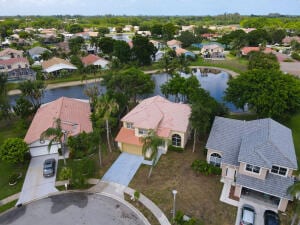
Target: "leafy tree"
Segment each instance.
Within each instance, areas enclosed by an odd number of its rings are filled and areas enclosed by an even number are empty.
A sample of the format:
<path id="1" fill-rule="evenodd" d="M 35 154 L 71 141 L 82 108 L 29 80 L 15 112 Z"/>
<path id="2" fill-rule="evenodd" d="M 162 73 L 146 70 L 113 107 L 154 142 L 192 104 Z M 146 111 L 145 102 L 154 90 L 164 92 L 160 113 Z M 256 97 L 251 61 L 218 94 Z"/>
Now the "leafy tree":
<path id="1" fill-rule="evenodd" d="M 24 162 L 25 156 L 25 154 L 29 151 L 29 147 L 28 146 L 23 140 L 24 139 L 16 138 L 9 138 L 7 139 L 6 139 L 0 148 L 0 156 L 1 160 L 6 161 L 10 163 L 13 163 Z"/>
<path id="2" fill-rule="evenodd" d="M 76 55 L 72 55 L 70 58 L 70 62 L 77 67 L 80 72 L 83 71 L 84 66 L 80 58 Z"/>
<path id="3" fill-rule="evenodd" d="M 262 43 L 264 42 L 268 43 L 272 40 L 271 39 L 267 31 L 263 29 L 256 29 L 258 30 L 254 30 L 248 33 L 247 38 L 248 42 L 250 46 L 257 46 Z"/>
<path id="4" fill-rule="evenodd" d="M 225 92 L 225 100 L 233 103 L 239 108 L 243 108 L 245 104 L 248 104 L 250 110 L 256 112 L 259 117 L 271 117 L 277 119 L 283 119 L 294 113 L 300 109 L 300 80 L 290 75 L 284 74 L 280 71 L 276 70 L 257 70 L 255 69 L 241 74 L 241 75 L 234 79 L 229 80 L 227 89 Z"/>
<path id="5" fill-rule="evenodd" d="M 0 120 L 9 118 L 10 114 L 10 108 L 9 99 L 7 93 L 7 85 L 6 87 L 7 79 L 7 75 L 0 73 Z"/>
<path id="6" fill-rule="evenodd" d="M 107 141 L 108 147 L 110 152 L 112 152 L 110 137 L 110 132 L 109 121 L 112 121 L 112 115 L 116 113 L 118 111 L 119 107 L 115 99 L 110 98 L 107 94 L 106 94 L 99 97 L 96 102 L 94 112 L 96 120 L 98 120 L 100 123 L 105 122 Z"/>
<path id="7" fill-rule="evenodd" d="M 298 41 L 294 40 L 292 40 L 291 45 L 291 49 L 294 51 L 300 51 L 300 43 Z"/>
<path id="8" fill-rule="evenodd" d="M 99 47 L 104 54 L 109 54 L 113 52 L 114 48 L 114 40 L 112 38 L 108 37 L 103 37 L 99 40 L 98 45 Z"/>
<path id="9" fill-rule="evenodd" d="M 79 24 L 74 24 L 70 25 L 67 29 L 67 31 L 73 34 L 83 32 L 83 27 Z"/>
<path id="10" fill-rule="evenodd" d="M 132 100 L 136 104 L 137 96 L 142 95 L 146 95 L 152 93 L 154 89 L 154 82 L 149 75 L 146 74 L 140 70 L 136 68 L 130 68 L 125 70 L 110 74 L 104 77 L 104 83 L 106 86 L 109 92 L 116 94 L 120 93 L 123 94 L 126 100 Z"/>
<path id="11" fill-rule="evenodd" d="M 187 31 L 183 31 L 177 39 L 182 42 L 182 46 L 185 48 L 190 46 L 192 44 L 200 41 L 201 43 L 201 40 L 200 39 L 195 37 L 195 35 L 191 32 Z"/>
<path id="12" fill-rule="evenodd" d="M 275 29 L 273 30 L 272 30 L 269 32 L 270 36 L 271 39 L 273 44 L 277 43 L 280 44 L 281 44 L 283 39 L 286 35 L 286 31 L 282 29 Z"/>
<path id="13" fill-rule="evenodd" d="M 161 90 L 163 94 L 167 97 L 169 95 L 174 95 L 175 97 L 175 102 L 179 102 L 180 100 L 179 94 L 180 95 L 183 88 L 182 88 L 185 81 L 185 78 L 180 76 L 179 74 L 175 74 L 172 78 L 172 79 L 162 85 L 161 86 Z"/>
<path id="14" fill-rule="evenodd" d="M 24 97 L 22 96 L 16 100 L 16 105 L 14 106 L 13 107 L 15 114 L 21 118 L 21 119 L 25 120 L 30 116 L 33 114 L 33 106 L 31 102 Z"/>
<path id="15" fill-rule="evenodd" d="M 280 66 L 275 55 L 271 53 L 269 54 L 267 54 L 261 51 L 257 52 L 256 51 L 252 51 L 251 53 L 250 51 L 249 58 L 248 68 L 249 70 L 256 69 L 273 69 L 277 70 L 281 67 Z"/>
<path id="16" fill-rule="evenodd" d="M 105 34 L 109 34 L 110 32 L 108 28 L 106 27 L 99 27 L 98 30 L 98 36 L 103 37 L 104 37 Z"/>
<path id="17" fill-rule="evenodd" d="M 69 181 L 72 177 L 72 169 L 69 167 L 64 166 L 61 170 L 59 175 L 59 179 L 62 180 L 67 180 Z"/>
<path id="18" fill-rule="evenodd" d="M 159 64 L 160 68 L 163 68 L 165 73 L 169 74 L 173 74 L 178 66 L 178 61 L 176 57 L 176 52 L 174 50 L 170 50 L 166 52 L 165 53 L 161 59 L 160 58 Z"/>
<path id="19" fill-rule="evenodd" d="M 41 134 L 40 138 L 41 140 L 45 140 L 46 138 L 50 138 L 50 140 L 48 146 L 48 151 L 50 151 L 51 147 L 54 143 L 59 143 L 62 150 L 62 154 L 64 159 L 64 163 L 66 166 L 65 151 L 65 146 L 66 137 L 64 136 L 65 130 L 64 132 L 61 126 L 61 120 L 58 118 L 56 118 L 55 121 L 56 126 L 54 127 L 50 127 Z"/>
<path id="20" fill-rule="evenodd" d="M 166 23 L 168 24 L 163 25 L 162 31 L 163 37 L 165 40 L 169 40 L 173 39 L 177 29 L 175 25 L 171 23 Z"/>
<path id="21" fill-rule="evenodd" d="M 120 61 L 122 63 L 126 63 L 130 61 L 131 57 L 131 50 L 129 46 L 125 41 L 118 40 L 114 42 L 113 51 L 113 56 L 117 57 Z"/>
<path id="22" fill-rule="evenodd" d="M 294 207 L 294 214 L 292 220 L 291 225 L 294 225 L 296 220 L 298 219 L 300 212 L 300 201 L 298 197 L 299 197 L 300 191 L 300 182 L 298 181 L 296 181 L 293 185 L 288 188 L 287 192 L 291 195 L 296 198 L 296 207 Z"/>
<path id="23" fill-rule="evenodd" d="M 194 31 L 197 36 L 199 36 L 206 33 L 213 33 L 213 31 L 208 28 L 206 28 L 202 26 L 199 26 L 195 28 Z"/>
<path id="24" fill-rule="evenodd" d="M 219 39 L 219 42 L 228 46 L 229 45 L 231 45 L 232 42 L 241 43 L 245 42 L 245 41 L 247 38 L 247 34 L 242 30 L 235 30 L 237 31 L 233 31 L 228 34 L 223 35 L 221 39 Z M 235 46 L 231 46 L 234 50 L 235 48 Z M 238 49 L 240 49 L 239 47 Z"/>
<path id="25" fill-rule="evenodd" d="M 149 153 L 150 155 L 150 159 L 152 159 L 152 163 L 148 176 L 149 179 L 151 177 L 152 171 L 156 164 L 158 159 L 159 150 L 159 146 L 163 145 L 164 141 L 163 139 L 158 136 L 157 135 L 154 130 L 150 130 L 148 134 L 146 136 L 142 137 L 141 136 L 141 141 L 143 144 L 142 150 L 144 157 L 148 157 Z"/>
<path id="26" fill-rule="evenodd" d="M 122 33 L 123 32 L 123 28 L 120 26 L 118 26 L 114 29 L 116 29 L 116 33 Z"/>
<path id="27" fill-rule="evenodd" d="M 160 36 L 162 35 L 162 31 L 163 27 L 161 24 L 155 24 L 152 26 L 151 27 L 150 29 L 152 36 Z"/>
<path id="28" fill-rule="evenodd" d="M 49 51 L 45 51 L 41 54 L 41 58 L 44 60 L 48 60 L 54 55 Z"/>
<path id="29" fill-rule="evenodd" d="M 44 82 L 40 80 L 33 81 L 29 80 L 21 83 L 19 83 L 18 89 L 20 89 L 22 93 L 21 95 L 24 97 L 28 97 L 30 101 L 34 107 L 34 111 L 36 111 L 39 107 L 41 104 L 41 100 L 44 94 L 45 86 Z"/>
<path id="30" fill-rule="evenodd" d="M 148 37 L 144 37 L 139 35 L 137 35 L 133 37 L 133 45 L 132 52 L 137 61 L 139 65 L 150 65 L 152 60 L 151 59 L 152 56 L 155 55 L 155 54 L 157 50 L 151 42 L 150 43 Z"/>
<path id="31" fill-rule="evenodd" d="M 71 54 L 76 55 L 78 55 L 84 43 L 84 39 L 81 37 L 76 37 L 69 40 L 69 46 L 71 53 Z"/>

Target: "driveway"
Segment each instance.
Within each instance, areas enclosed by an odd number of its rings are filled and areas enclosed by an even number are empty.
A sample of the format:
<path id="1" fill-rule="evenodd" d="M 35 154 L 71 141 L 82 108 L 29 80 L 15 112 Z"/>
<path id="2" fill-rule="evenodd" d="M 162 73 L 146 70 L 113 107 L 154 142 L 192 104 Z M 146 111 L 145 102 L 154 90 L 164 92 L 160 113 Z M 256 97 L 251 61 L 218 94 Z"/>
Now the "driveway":
<path id="1" fill-rule="evenodd" d="M 55 184 L 56 174 L 52 177 L 46 178 L 43 177 L 43 164 L 45 160 L 46 159 L 51 158 L 55 158 L 58 163 L 58 154 L 52 154 L 50 155 L 49 155 L 34 157 L 31 159 L 29 167 L 27 171 L 25 179 L 20 196 L 19 200 L 18 200 L 17 204 L 21 204 L 32 201 L 32 200 L 41 198 L 46 196 L 51 193 L 57 192 L 59 191 L 55 188 Z M 57 167 L 57 163 L 56 164 Z"/>
<path id="2" fill-rule="evenodd" d="M 269 207 L 265 205 L 258 202 L 251 201 L 243 198 L 240 198 L 240 200 L 238 206 L 237 216 L 235 225 L 239 225 L 240 220 L 241 216 L 241 210 L 244 204 L 250 205 L 254 207 L 256 215 L 255 216 L 255 222 L 254 224 L 260 225 L 264 224 L 264 214 L 265 210 L 271 210 L 277 213 L 277 209 L 273 208 L 274 207 Z"/>
<path id="3" fill-rule="evenodd" d="M 118 158 L 109 169 L 105 174 L 102 179 L 102 181 L 105 181 L 112 182 L 128 186 L 128 185 L 144 160 L 144 157 L 123 152 Z"/>
<path id="4" fill-rule="evenodd" d="M 79 193 L 67 193 L 56 195 L 30 203 L 21 207 L 17 207 L 5 213 L 0 215 L 0 225 L 44 225 L 63 224 L 86 225 L 150 225 L 147 221 L 145 217 L 129 204 L 124 201 L 114 199 L 106 196 L 81 192 Z"/>

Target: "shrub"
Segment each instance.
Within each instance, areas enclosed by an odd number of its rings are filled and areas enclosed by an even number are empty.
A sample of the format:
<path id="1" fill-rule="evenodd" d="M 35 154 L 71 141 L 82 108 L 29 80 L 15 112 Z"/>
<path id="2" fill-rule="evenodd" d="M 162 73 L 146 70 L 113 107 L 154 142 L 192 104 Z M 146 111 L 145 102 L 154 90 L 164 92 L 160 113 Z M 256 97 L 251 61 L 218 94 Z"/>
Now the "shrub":
<path id="1" fill-rule="evenodd" d="M 183 152 L 184 149 L 180 147 L 176 147 L 172 145 L 169 145 L 168 148 L 168 150 L 178 152 Z"/>
<path id="2" fill-rule="evenodd" d="M 214 165 L 209 164 L 204 160 L 195 160 L 192 164 L 191 166 L 194 171 L 198 174 L 203 174 L 207 176 L 208 175 L 220 175 L 222 170 L 221 169 L 221 168 L 213 166 Z"/>
<path id="3" fill-rule="evenodd" d="M 9 184 L 15 184 L 17 181 L 19 177 L 19 174 L 17 173 L 12 173 L 9 177 Z"/>
<path id="4" fill-rule="evenodd" d="M 72 169 L 68 167 L 63 167 L 59 175 L 59 179 L 62 180 L 69 180 L 72 176 Z"/>
<path id="5" fill-rule="evenodd" d="M 293 52 L 291 56 L 292 58 L 298 61 L 300 61 L 300 55 L 298 53 L 294 52 Z"/>
<path id="6" fill-rule="evenodd" d="M 140 192 L 136 191 L 134 193 L 134 199 L 137 200 L 140 198 Z"/>

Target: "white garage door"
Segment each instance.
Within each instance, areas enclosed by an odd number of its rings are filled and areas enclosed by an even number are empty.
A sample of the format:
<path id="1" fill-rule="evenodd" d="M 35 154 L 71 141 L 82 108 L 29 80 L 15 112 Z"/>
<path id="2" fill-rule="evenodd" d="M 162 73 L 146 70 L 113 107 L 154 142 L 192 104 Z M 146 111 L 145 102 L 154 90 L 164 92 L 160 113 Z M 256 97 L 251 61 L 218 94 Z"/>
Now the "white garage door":
<path id="1" fill-rule="evenodd" d="M 49 141 L 45 141 L 44 143 L 41 143 L 38 141 L 29 146 L 30 148 L 30 152 L 32 157 L 44 155 L 53 154 L 57 154 L 60 147 L 60 145 L 58 144 L 53 144 L 50 149 L 50 152 L 48 148 Z"/>

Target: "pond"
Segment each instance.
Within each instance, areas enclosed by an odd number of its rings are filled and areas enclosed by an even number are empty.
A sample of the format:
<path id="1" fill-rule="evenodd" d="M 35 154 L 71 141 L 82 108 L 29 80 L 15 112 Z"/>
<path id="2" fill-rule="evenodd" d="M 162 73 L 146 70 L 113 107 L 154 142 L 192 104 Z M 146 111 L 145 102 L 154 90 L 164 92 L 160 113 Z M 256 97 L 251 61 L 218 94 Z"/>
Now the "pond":
<path id="1" fill-rule="evenodd" d="M 214 97 L 218 102 L 223 102 L 224 92 L 227 87 L 227 82 L 230 75 L 226 72 L 214 70 L 202 70 L 198 69 L 193 71 L 193 74 L 197 77 L 201 84 L 201 87 L 208 91 L 212 97 Z M 84 84 L 76 86 L 68 87 L 62 87 L 53 89 L 45 90 L 44 96 L 42 99 L 42 103 L 46 103 L 54 100 L 62 96 L 85 99 L 89 98 L 84 94 L 84 90 L 87 86 Z M 172 78 L 167 74 L 156 74 L 151 76 L 155 83 L 155 88 L 154 93 L 150 96 L 159 95 L 163 96 L 160 90 L 160 86 Z M 224 102 L 226 106 L 228 107 L 230 111 L 234 112 L 241 111 L 236 108 L 233 104 L 227 103 Z M 12 95 L 14 96 L 10 96 L 10 101 L 13 106 L 16 99 L 20 96 L 16 95 Z M 106 93 L 106 88 L 98 83 L 99 88 L 101 93 Z M 170 96 L 169 99 L 174 102 L 174 96 Z M 187 77 L 191 75 L 182 74 L 181 76 Z M 87 84 L 89 86 L 93 84 Z"/>

